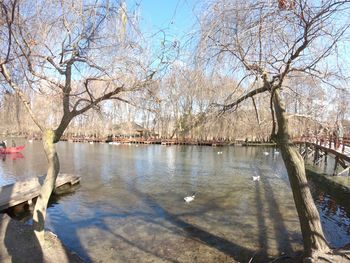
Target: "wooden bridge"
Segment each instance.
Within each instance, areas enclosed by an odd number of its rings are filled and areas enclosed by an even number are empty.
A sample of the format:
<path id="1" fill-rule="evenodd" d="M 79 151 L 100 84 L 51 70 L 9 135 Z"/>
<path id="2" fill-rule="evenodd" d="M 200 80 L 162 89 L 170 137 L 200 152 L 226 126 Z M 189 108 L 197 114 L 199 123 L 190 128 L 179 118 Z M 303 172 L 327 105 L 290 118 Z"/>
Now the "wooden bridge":
<path id="1" fill-rule="evenodd" d="M 12 184 L 7 185 L 0 187 L 0 211 L 15 206 L 22 204 L 30 204 L 35 199 L 39 196 L 41 187 L 44 177 L 35 177 L 25 180 L 16 182 Z M 55 191 L 58 191 L 63 188 L 67 186 L 72 186 L 78 184 L 81 178 L 74 175 L 68 174 L 59 174 L 56 180 Z"/>
<path id="2" fill-rule="evenodd" d="M 343 138 L 336 138 L 331 136 L 329 137 L 306 137 L 298 138 L 294 139 L 294 143 L 299 146 L 299 150 L 305 161 L 313 158 L 312 160 L 315 165 L 319 165 L 323 161 L 327 165 L 329 155 L 335 158 L 333 175 L 350 175 L 350 138 L 345 137 Z M 343 170 L 337 174 L 337 170 L 340 165 Z"/>

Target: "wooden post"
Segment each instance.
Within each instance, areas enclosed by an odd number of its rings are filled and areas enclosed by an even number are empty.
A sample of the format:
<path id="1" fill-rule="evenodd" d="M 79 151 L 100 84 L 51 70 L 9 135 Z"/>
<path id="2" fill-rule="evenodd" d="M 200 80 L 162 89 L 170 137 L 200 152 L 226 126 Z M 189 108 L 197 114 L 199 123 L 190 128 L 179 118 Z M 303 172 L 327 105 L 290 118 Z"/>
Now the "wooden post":
<path id="1" fill-rule="evenodd" d="M 325 158 L 324 159 L 325 166 L 327 166 L 327 162 L 328 152 L 326 151 L 324 155 Z"/>
<path id="2" fill-rule="evenodd" d="M 333 175 L 334 177 L 336 174 L 336 172 L 338 164 L 339 157 L 337 155 L 335 158 L 335 163 Z"/>
<path id="3" fill-rule="evenodd" d="M 314 165 L 315 165 L 318 159 L 319 151 L 318 147 L 317 146 L 316 144 L 314 147 L 314 160 L 313 161 Z"/>

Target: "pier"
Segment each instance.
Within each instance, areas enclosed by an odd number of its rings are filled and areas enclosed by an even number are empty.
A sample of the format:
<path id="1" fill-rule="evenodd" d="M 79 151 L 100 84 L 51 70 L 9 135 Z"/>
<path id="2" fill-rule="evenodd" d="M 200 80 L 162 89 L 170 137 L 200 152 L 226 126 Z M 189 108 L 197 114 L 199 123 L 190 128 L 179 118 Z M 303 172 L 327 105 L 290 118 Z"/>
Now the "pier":
<path id="1" fill-rule="evenodd" d="M 101 137 L 77 136 L 70 137 L 63 137 L 60 141 L 76 142 L 83 143 L 108 143 L 117 145 L 122 144 L 148 144 L 171 145 L 188 145 L 211 146 L 215 146 L 213 147 L 220 146 L 233 145 L 236 143 L 231 141 L 223 140 L 198 140 L 186 138 L 181 139 L 177 138 L 178 139 L 156 138 L 132 137 L 127 138 L 123 137 L 115 137 L 111 138 Z"/>
<path id="2" fill-rule="evenodd" d="M 32 178 L 25 180 L 16 182 L 12 184 L 7 185 L 0 187 L 0 211 L 15 206 L 22 204 L 30 204 L 33 200 L 39 196 L 41 187 L 44 177 L 45 176 L 39 177 Z M 59 174 L 56 180 L 55 191 L 58 191 L 63 188 L 70 187 L 79 183 L 80 181 L 80 177 L 74 175 L 68 174 Z"/>

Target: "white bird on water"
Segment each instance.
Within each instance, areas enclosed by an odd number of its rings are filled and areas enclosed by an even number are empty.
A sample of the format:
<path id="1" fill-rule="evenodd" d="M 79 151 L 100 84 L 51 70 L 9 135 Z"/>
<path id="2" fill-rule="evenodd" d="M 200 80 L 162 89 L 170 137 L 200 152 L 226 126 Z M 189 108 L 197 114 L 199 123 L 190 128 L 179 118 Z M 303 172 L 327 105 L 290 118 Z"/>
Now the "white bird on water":
<path id="1" fill-rule="evenodd" d="M 184 201 L 187 203 L 189 203 L 193 201 L 195 197 L 195 193 L 194 193 L 190 196 L 188 196 L 184 197 Z"/>
<path id="2" fill-rule="evenodd" d="M 259 175 L 257 176 L 252 176 L 253 181 L 260 181 L 260 176 Z"/>
<path id="3" fill-rule="evenodd" d="M 263 153 L 265 156 L 269 155 L 269 152 L 265 152 L 267 151 L 263 152 Z"/>
<path id="4" fill-rule="evenodd" d="M 218 155 L 223 154 L 223 153 L 224 152 L 221 151 L 217 152 Z"/>

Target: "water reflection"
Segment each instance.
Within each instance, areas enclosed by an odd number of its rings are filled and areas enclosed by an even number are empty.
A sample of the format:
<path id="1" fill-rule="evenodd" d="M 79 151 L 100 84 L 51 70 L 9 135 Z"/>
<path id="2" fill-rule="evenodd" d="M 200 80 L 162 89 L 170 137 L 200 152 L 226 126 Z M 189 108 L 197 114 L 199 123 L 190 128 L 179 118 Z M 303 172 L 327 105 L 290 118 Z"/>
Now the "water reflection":
<path id="1" fill-rule="evenodd" d="M 3 161 L 5 161 L 7 158 L 11 160 L 21 159 L 25 157 L 24 156 L 22 153 L 18 152 L 19 153 L 2 154 L 0 154 L 0 159 Z"/>
<path id="2" fill-rule="evenodd" d="M 343 207 L 337 204 L 336 200 L 323 191 L 319 191 L 316 200 L 316 204 L 320 213 L 321 221 L 325 227 L 324 228 L 327 238 L 330 243 L 331 247 L 340 247 L 345 245 L 349 243 L 350 227 L 350 220 L 349 216 Z"/>
<path id="3" fill-rule="evenodd" d="M 300 229 L 286 172 L 279 155 L 275 155 L 272 148 L 236 147 L 217 148 L 207 147 L 170 147 L 147 145 L 137 147 L 124 145 L 59 143 L 58 148 L 62 172 L 79 174 L 82 176 L 80 188 L 73 194 L 62 197 L 48 209 L 48 227 L 56 233 L 68 247 L 84 257 L 87 262 L 168 262 L 226 262 L 234 260 L 247 263 L 254 254 L 255 262 L 261 262 L 279 255 L 283 252 L 289 254 L 302 249 Z M 325 231 L 328 238 L 334 245 L 349 241 L 349 218 L 345 211 L 332 208 L 324 204 L 328 197 L 324 193 L 323 198 L 318 198 L 318 206 L 323 216 L 322 223 L 335 229 L 331 232 Z M 41 146 L 35 143 L 26 147 L 25 158 L 16 160 L 16 168 L 6 160 L 1 167 L 2 177 L 12 180 L 23 177 L 22 172 L 26 169 L 25 175 L 36 175 L 46 168 L 41 161 Z M 189 204 L 184 204 L 183 197 L 196 191 L 196 200 Z M 257 174 L 261 176 L 260 182 L 253 182 L 252 176 Z M 263 155 L 266 150 L 269 154 Z"/>

